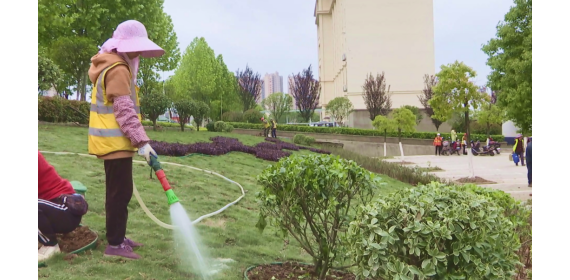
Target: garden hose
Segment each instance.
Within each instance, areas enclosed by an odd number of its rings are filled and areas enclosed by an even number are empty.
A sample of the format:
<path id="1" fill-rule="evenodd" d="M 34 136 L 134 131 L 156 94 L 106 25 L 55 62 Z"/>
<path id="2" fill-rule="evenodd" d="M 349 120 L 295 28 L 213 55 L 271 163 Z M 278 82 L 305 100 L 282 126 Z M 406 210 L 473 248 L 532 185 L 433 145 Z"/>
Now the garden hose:
<path id="1" fill-rule="evenodd" d="M 168 162 L 161 162 L 161 164 L 165 164 L 183 167 L 211 174 L 219 177 L 227 181 L 240 187 L 242 195 L 232 202 L 226 205 L 220 209 L 214 212 L 201 216 L 192 222 L 192 224 L 195 224 L 206 218 L 211 217 L 218 214 L 222 212 L 242 199 L 245 195 L 245 191 L 242 186 L 238 183 L 218 173 L 211 171 L 198 168 L 192 166 Z M 161 221 L 155 216 L 149 210 L 144 203 L 137 189 L 133 179 L 133 188 L 134 194 L 141 207 L 148 217 L 161 227 L 169 229 L 176 229 L 176 227 L 165 223 Z M 76 153 L 64 152 L 40 151 L 40 153 L 44 153 L 60 155 L 76 155 L 97 158 L 93 155 Z M 146 161 L 133 160 L 133 162 L 147 164 Z"/>

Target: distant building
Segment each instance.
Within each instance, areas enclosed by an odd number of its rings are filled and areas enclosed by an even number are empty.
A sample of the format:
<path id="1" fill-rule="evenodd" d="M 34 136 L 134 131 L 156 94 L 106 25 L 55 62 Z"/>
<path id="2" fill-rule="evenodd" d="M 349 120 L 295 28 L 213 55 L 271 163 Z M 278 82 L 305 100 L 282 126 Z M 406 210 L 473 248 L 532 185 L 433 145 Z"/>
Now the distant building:
<path id="1" fill-rule="evenodd" d="M 421 94 L 424 86 L 423 79 L 425 74 L 434 75 L 435 68 L 433 0 L 398 1 L 388 0 L 315 0 L 314 14 L 316 27 L 319 60 L 318 73 L 321 86 L 319 105 L 323 107 L 323 114 L 326 114 L 326 104 L 336 97 L 348 97 L 355 109 L 349 118 L 349 126 L 364 128 L 372 128 L 371 122 L 363 97 L 363 84 L 368 74 L 376 75 L 385 72 L 387 83 L 390 87 L 392 108 L 398 108 L 404 105 L 411 105 L 423 109 L 417 96 Z M 419 131 L 436 131 L 429 118 L 425 117 L 418 127 Z M 439 131 L 451 129 L 443 124 Z"/>
<path id="2" fill-rule="evenodd" d="M 283 92 L 283 77 L 278 74 L 280 73 L 276 72 L 275 73 L 269 74 L 265 74 L 263 81 L 262 97 L 262 101 L 264 99 L 271 94 L 277 92 Z"/>

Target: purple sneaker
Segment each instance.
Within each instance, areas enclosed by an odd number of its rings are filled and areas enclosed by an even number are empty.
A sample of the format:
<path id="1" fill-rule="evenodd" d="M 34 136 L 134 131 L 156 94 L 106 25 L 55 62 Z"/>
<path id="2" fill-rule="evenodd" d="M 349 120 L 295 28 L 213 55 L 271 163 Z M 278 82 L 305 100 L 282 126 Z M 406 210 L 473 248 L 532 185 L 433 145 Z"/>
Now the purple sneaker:
<path id="1" fill-rule="evenodd" d="M 124 242 L 124 244 L 129 246 L 133 248 L 140 247 L 144 246 L 143 245 L 142 243 L 139 243 L 125 237 Z"/>
<path id="2" fill-rule="evenodd" d="M 130 246 L 123 243 L 116 248 L 114 248 L 109 245 L 107 246 L 105 251 L 104 254 L 105 257 L 122 257 L 130 259 L 138 259 L 141 257 L 132 251 L 134 250 Z"/>

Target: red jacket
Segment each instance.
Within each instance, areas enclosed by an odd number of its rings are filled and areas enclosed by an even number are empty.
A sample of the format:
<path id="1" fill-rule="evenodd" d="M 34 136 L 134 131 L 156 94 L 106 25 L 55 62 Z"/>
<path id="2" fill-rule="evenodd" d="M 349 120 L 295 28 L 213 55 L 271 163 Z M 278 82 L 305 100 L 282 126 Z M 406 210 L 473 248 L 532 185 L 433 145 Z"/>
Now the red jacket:
<path id="1" fill-rule="evenodd" d="M 38 199 L 51 200 L 58 197 L 63 194 L 74 194 L 75 192 L 70 182 L 60 177 L 53 167 L 48 163 L 38 150 Z"/>

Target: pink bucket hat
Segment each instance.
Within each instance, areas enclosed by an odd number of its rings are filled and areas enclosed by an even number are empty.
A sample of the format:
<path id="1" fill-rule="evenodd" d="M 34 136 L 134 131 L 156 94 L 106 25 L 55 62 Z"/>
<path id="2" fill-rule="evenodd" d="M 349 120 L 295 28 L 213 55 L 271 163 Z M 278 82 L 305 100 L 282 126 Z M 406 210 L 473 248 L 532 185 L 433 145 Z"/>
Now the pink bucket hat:
<path id="1" fill-rule="evenodd" d="M 118 25 L 117 29 L 114 31 L 113 36 L 104 43 L 101 49 L 100 53 L 110 53 L 114 48 L 118 52 L 122 53 L 135 52 L 141 52 L 141 56 L 145 58 L 160 57 L 166 52 L 160 47 L 149 39 L 145 26 L 137 20 L 128 20 Z"/>

